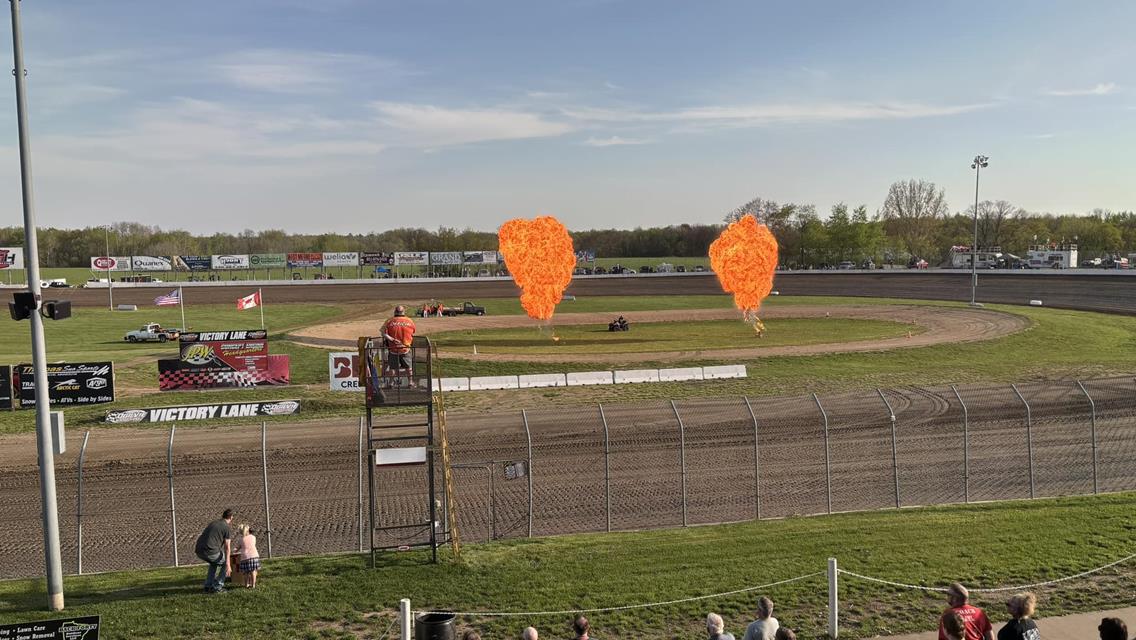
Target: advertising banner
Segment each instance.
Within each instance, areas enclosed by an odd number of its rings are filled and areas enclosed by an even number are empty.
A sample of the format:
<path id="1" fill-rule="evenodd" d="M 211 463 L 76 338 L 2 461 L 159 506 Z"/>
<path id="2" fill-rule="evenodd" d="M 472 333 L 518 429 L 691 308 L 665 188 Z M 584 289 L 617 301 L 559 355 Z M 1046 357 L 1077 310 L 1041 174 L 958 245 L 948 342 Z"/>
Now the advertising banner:
<path id="1" fill-rule="evenodd" d="M 293 415 L 299 412 L 301 402 L 297 400 L 278 400 L 258 402 L 228 403 L 166 407 L 143 409 L 116 410 L 107 412 L 104 421 L 112 424 L 179 422 L 190 420 L 222 419 L 287 415 Z"/>
<path id="2" fill-rule="evenodd" d="M 287 267 L 292 268 L 323 267 L 323 253 L 287 253 Z"/>
<path id="3" fill-rule="evenodd" d="M 207 271 L 211 270 L 212 261 L 211 256 L 196 256 L 190 255 L 188 256 L 174 256 L 174 268 L 178 271 Z"/>
<path id="4" fill-rule="evenodd" d="M 113 402 L 115 398 L 113 362 L 92 362 L 90 363 L 53 363 L 47 365 L 50 405 L 65 405 L 70 406 L 95 404 Z M 29 364 L 19 364 L 12 369 L 20 409 L 34 407 L 36 403 L 36 394 L 33 365 Z"/>
<path id="5" fill-rule="evenodd" d="M 99 640 L 100 615 L 43 621 L 45 620 L 30 622 L 0 625 L 0 639 L 7 640 L 28 640 L 51 639 L 74 640 Z"/>
<path id="6" fill-rule="evenodd" d="M 13 399 L 12 394 L 13 388 L 12 371 L 12 367 L 8 365 L 0 365 L 0 409 L 8 410 L 13 408 Z"/>
<path id="7" fill-rule="evenodd" d="M 268 345 L 266 330 L 249 330 L 201 332 L 192 332 L 182 333 L 179 338 L 180 353 L 178 359 L 184 368 L 194 368 L 199 370 L 214 369 L 225 371 L 248 370 L 264 370 L 267 366 Z"/>
<path id="8" fill-rule="evenodd" d="M 254 368 L 239 370 L 226 365 L 210 364 L 197 366 L 187 363 L 179 359 L 158 359 L 159 387 L 161 391 L 221 388 L 250 388 L 260 386 L 282 386 L 290 383 L 290 355 L 263 355 L 263 368 Z"/>
<path id="9" fill-rule="evenodd" d="M 213 270 L 248 269 L 250 264 L 250 257 L 246 254 L 241 254 L 237 255 L 215 255 L 211 256 L 211 266 Z"/>
<path id="10" fill-rule="evenodd" d="M 169 271 L 173 270 L 173 261 L 171 257 L 163 256 L 132 256 L 132 265 L 134 271 Z"/>
<path id="11" fill-rule="evenodd" d="M 251 254 L 249 257 L 250 266 L 255 269 L 264 268 L 283 268 L 287 266 L 287 254 L 279 253 L 274 254 Z"/>
<path id="12" fill-rule="evenodd" d="M 482 264 L 486 263 L 495 264 L 497 251 L 467 251 L 463 253 L 463 262 L 469 264 Z"/>
<path id="13" fill-rule="evenodd" d="M 390 265 L 394 264 L 394 254 L 391 252 L 360 252 L 360 263 L 365 266 L 371 266 Z"/>
<path id="14" fill-rule="evenodd" d="M 0 247 L 0 271 L 7 269 L 24 269 L 23 251 L 22 247 Z"/>
<path id="15" fill-rule="evenodd" d="M 457 265 L 462 263 L 463 257 L 462 252 L 430 252 L 429 256 L 430 264 L 431 266 L 442 265 Z"/>
<path id="16" fill-rule="evenodd" d="M 426 252 L 395 252 L 394 257 L 394 265 L 425 265 L 429 264 L 429 254 Z"/>
<path id="17" fill-rule="evenodd" d="M 330 389 L 334 391 L 363 391 L 359 381 L 358 352 L 331 352 L 328 357 Z"/>
<path id="18" fill-rule="evenodd" d="M 359 266 L 359 252 L 324 252 L 322 255 L 323 267 L 355 267 Z"/>
<path id="19" fill-rule="evenodd" d="M 112 257 L 104 256 L 98 256 L 90 258 L 91 269 L 99 271 L 130 271 L 132 266 L 130 256 L 124 256 Z"/>

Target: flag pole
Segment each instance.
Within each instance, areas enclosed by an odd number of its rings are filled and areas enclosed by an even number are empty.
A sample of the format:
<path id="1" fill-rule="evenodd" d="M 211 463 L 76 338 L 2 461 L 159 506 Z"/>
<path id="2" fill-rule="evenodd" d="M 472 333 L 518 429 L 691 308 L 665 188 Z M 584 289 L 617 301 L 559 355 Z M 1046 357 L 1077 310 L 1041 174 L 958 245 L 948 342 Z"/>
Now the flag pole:
<path id="1" fill-rule="evenodd" d="M 183 289 L 180 285 L 178 289 L 179 306 L 181 314 L 181 330 L 185 331 L 189 328 L 186 326 L 184 309 L 185 303 Z"/>
<path id="2" fill-rule="evenodd" d="M 266 329 L 265 328 L 264 315 L 264 302 L 261 288 L 258 288 L 258 292 L 257 296 L 260 303 L 259 305 L 260 311 L 262 330 Z"/>

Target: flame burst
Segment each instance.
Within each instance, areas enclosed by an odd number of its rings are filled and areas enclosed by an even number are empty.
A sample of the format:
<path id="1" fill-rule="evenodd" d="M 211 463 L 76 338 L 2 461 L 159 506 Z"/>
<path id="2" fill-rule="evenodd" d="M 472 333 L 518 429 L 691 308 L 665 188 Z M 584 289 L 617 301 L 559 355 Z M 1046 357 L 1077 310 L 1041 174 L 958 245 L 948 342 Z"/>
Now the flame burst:
<path id="1" fill-rule="evenodd" d="M 498 231 L 499 247 L 506 266 L 515 282 L 522 290 L 520 301 L 528 316 L 538 320 L 549 320 L 571 280 L 576 261 L 572 240 L 567 230 L 555 217 L 542 216 L 534 219 L 515 219 L 507 221 Z"/>
<path id="2" fill-rule="evenodd" d="M 746 215 L 736 222 L 730 224 L 710 246 L 709 254 L 711 265 L 725 292 L 733 294 L 736 307 L 743 312 L 743 319 L 753 325 L 759 337 L 764 333 L 765 328 L 758 315 L 761 303 L 769 294 L 772 288 L 774 272 L 778 262 L 778 247 L 776 239 L 766 226 L 759 224 L 752 215 Z"/>

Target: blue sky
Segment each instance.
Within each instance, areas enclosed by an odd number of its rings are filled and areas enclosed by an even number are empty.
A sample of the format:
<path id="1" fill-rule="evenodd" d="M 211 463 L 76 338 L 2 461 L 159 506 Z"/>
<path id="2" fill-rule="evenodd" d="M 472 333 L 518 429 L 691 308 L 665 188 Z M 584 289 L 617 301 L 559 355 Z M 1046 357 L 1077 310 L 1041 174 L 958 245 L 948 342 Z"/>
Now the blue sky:
<path id="1" fill-rule="evenodd" d="M 41 225 L 68 226 L 134 221 L 205 232 L 276 228 L 307 232 L 361 232 L 405 225 L 494 228 L 509 217 L 555 214 L 573 229 L 720 221 L 726 211 L 754 197 L 814 203 L 822 213 L 839 200 L 877 210 L 893 180 L 922 177 L 945 188 L 952 211 L 973 201 L 973 155 L 992 157 L 983 177 L 982 199 L 1006 199 L 1033 211 L 1086 212 L 1094 208 L 1136 209 L 1136 45 L 1130 35 L 1136 9 L 1134 2 L 873 3 L 639 2 L 608 0 L 415 2 L 263 0 L 174 2 L 131 0 L 100 2 L 23 0 L 23 12 L 37 199 Z M 13 84 L 7 82 L 0 98 L 0 150 L 9 168 L 0 174 L 0 226 L 21 224 Z M 10 61 L 10 30 L 0 29 Z"/>

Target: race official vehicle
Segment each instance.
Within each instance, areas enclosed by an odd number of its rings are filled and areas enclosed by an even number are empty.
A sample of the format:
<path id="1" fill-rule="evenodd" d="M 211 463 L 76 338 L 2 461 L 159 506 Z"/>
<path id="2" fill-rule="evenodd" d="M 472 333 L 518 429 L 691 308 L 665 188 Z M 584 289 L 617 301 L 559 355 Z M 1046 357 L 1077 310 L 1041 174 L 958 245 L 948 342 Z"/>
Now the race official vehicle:
<path id="1" fill-rule="evenodd" d="M 150 323 L 137 330 L 128 332 L 124 337 L 125 341 L 134 343 L 139 342 L 147 342 L 151 341 L 166 342 L 170 340 L 177 340 L 180 335 L 180 329 L 163 328 L 157 323 Z"/>

